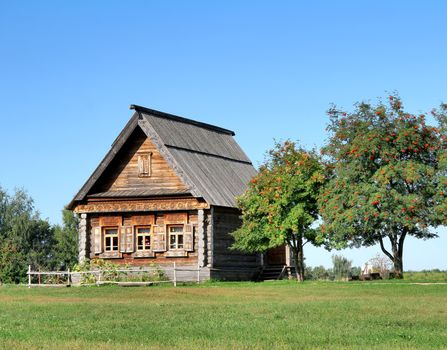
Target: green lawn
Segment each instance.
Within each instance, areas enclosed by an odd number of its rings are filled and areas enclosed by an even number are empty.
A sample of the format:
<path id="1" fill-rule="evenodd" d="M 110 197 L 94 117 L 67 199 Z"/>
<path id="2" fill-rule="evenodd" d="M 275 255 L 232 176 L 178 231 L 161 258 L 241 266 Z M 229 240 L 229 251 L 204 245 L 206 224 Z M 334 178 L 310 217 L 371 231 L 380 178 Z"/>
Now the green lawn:
<path id="1" fill-rule="evenodd" d="M 447 282 L 447 271 L 416 271 L 418 272 L 411 271 L 407 271 L 409 272 L 405 272 L 404 277 L 405 275 L 405 281 L 421 281 L 442 282 Z"/>
<path id="2" fill-rule="evenodd" d="M 166 286 L 129 288 L 117 287 L 93 287 L 48 289 L 7 286 L 0 287 L 0 348 L 10 349 L 35 348 L 79 349 L 83 348 L 106 349 L 269 349 L 325 349 L 329 348 L 344 349 L 384 348 L 408 349 L 447 348 L 447 284 L 420 285 L 405 283 L 307 282 L 301 285 L 294 282 L 282 281 L 258 283 L 209 283 L 198 286 Z"/>

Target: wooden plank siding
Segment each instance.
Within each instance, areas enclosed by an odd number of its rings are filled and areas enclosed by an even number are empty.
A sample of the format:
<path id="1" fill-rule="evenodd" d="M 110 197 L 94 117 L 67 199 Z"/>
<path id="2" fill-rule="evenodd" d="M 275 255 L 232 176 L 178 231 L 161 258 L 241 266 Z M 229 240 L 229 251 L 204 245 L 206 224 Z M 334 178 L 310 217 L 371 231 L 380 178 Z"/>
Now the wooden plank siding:
<path id="1" fill-rule="evenodd" d="M 176 191 L 186 191 L 187 187 L 175 173 L 164 159 L 148 137 L 143 132 L 140 128 L 136 128 L 128 141 L 118 153 L 108 168 L 95 185 L 91 192 L 98 193 L 109 191 L 123 191 L 145 189 L 149 188 L 153 191 L 165 191 L 169 190 Z M 138 169 L 138 155 L 151 153 L 151 176 L 139 176 Z"/>

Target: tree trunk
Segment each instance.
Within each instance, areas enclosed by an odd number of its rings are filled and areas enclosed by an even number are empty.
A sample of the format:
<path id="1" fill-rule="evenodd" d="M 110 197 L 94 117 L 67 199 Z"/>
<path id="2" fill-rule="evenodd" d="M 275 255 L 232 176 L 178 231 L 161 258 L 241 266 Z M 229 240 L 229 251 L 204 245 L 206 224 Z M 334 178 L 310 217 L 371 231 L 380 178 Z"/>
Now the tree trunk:
<path id="1" fill-rule="evenodd" d="M 298 261 L 297 271 L 300 283 L 304 281 L 304 259 L 303 248 L 302 244 L 299 248 L 298 255 L 296 260 Z"/>
<path id="2" fill-rule="evenodd" d="M 403 248 L 404 242 L 407 232 L 403 231 L 398 239 L 393 237 L 389 237 L 391 244 L 392 250 L 392 254 L 385 249 L 382 238 L 380 241 L 380 245 L 381 249 L 385 255 L 389 257 L 393 264 L 394 272 L 395 274 L 395 278 L 399 279 L 403 279 Z"/>
<path id="3" fill-rule="evenodd" d="M 302 282 L 304 281 L 304 260 L 303 247 L 302 236 L 297 236 L 296 240 L 292 246 L 295 257 L 294 258 L 294 262 L 296 271 L 297 281 Z"/>
<path id="4" fill-rule="evenodd" d="M 393 258 L 394 258 L 393 262 L 394 268 L 395 278 L 402 279 L 403 277 L 403 263 L 402 259 L 397 252 L 397 257 L 395 254 Z"/>
<path id="5" fill-rule="evenodd" d="M 404 278 L 404 263 L 402 258 L 403 254 L 403 240 L 406 238 L 402 235 L 399 240 L 399 244 L 396 245 L 396 247 L 393 247 L 393 264 L 394 268 L 395 278 L 400 278 L 398 279 Z"/>

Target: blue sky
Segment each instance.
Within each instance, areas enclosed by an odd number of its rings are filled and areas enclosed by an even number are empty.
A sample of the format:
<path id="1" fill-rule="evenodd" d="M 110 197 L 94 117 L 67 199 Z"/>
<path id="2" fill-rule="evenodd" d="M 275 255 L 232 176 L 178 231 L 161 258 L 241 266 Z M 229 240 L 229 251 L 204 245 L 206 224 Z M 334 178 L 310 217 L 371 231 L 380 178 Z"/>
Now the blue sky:
<path id="1" fill-rule="evenodd" d="M 133 103 L 217 125 L 234 130 L 238 141 L 255 164 L 261 164 L 265 151 L 273 145 L 273 138 L 298 140 L 307 147 L 320 146 L 325 142 L 326 111 L 332 102 L 349 110 L 356 101 L 386 96 L 386 91 L 398 90 L 407 109 L 412 112 L 427 111 L 447 100 L 447 25 L 445 19 L 447 3 L 443 1 L 133 1 L 0 1 L 0 186 L 12 191 L 14 187 L 24 187 L 35 200 L 36 208 L 53 223 L 61 222 L 60 212 L 93 171 L 131 115 L 128 106 Z M 443 228 L 439 239 L 428 241 L 407 240 L 405 255 L 405 269 L 446 268 L 447 231 Z M 307 265 L 330 265 L 331 253 L 307 247 Z M 360 265 L 380 251 L 377 247 L 340 252 Z"/>

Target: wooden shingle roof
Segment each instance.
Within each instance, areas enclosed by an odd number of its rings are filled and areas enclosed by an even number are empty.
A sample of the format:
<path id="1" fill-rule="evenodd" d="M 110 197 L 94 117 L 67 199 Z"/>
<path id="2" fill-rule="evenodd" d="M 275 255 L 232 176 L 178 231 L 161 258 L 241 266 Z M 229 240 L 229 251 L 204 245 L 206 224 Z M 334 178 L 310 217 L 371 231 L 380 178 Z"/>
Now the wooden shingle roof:
<path id="1" fill-rule="evenodd" d="M 175 172 L 188 188 L 188 192 L 195 197 L 203 198 L 210 205 L 229 207 L 236 207 L 235 198 L 244 192 L 250 179 L 257 173 L 249 159 L 234 139 L 234 132 L 230 130 L 135 105 L 131 105 L 136 112 L 112 145 L 111 149 L 89 179 L 67 207 L 72 210 L 78 202 L 84 200 L 93 186 L 132 133 L 139 126 L 157 148 Z M 125 197 L 131 193 L 112 193 L 116 197 Z M 107 193 L 98 193 L 97 197 L 106 197 Z M 149 187 L 146 192 L 152 193 Z"/>

